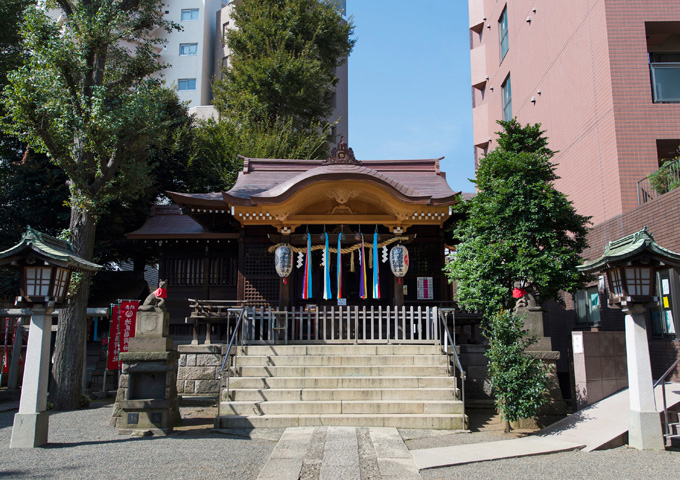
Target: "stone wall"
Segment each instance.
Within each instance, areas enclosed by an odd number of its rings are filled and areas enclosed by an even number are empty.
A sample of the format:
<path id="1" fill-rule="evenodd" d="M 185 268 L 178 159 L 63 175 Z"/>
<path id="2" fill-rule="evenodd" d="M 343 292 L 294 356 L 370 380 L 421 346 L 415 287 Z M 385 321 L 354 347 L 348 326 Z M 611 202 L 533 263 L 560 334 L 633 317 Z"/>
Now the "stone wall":
<path id="1" fill-rule="evenodd" d="M 219 391 L 219 375 L 227 345 L 214 344 L 212 345 L 178 345 L 178 351 L 180 356 L 177 380 L 177 391 L 180 396 L 196 396 L 217 395 Z"/>
<path id="2" fill-rule="evenodd" d="M 626 350 L 625 332 L 596 332 L 576 331 L 572 332 L 573 344 L 574 371 L 577 409 L 581 409 L 611 395 L 628 386 Z"/>

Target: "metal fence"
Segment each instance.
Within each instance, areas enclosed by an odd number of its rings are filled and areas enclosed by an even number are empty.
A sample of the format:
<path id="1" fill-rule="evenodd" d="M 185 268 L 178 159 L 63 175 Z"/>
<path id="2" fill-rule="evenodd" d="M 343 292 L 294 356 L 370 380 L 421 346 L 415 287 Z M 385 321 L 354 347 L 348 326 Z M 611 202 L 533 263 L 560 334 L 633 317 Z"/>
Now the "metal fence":
<path id="1" fill-rule="evenodd" d="M 664 165 L 658 170 L 637 182 L 638 204 L 642 205 L 680 186 L 680 158 Z"/>

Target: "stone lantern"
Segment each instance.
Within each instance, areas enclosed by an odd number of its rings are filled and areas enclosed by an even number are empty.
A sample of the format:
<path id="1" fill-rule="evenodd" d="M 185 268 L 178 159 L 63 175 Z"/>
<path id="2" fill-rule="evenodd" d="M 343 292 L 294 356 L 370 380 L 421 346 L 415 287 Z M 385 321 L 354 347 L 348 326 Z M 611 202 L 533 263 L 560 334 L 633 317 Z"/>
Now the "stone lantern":
<path id="1" fill-rule="evenodd" d="M 47 388 L 49 375 L 51 322 L 53 310 L 57 307 L 65 305 L 70 279 L 72 272 L 95 272 L 102 267 L 76 256 L 70 243 L 42 233 L 28 227 L 19 244 L 0 253 L 0 264 L 20 269 L 21 273 L 20 295 L 16 303 L 30 308 L 31 316 L 19 411 L 15 416 L 10 448 L 33 448 L 47 443 L 49 420 L 49 415 L 46 410 Z"/>
<path id="2" fill-rule="evenodd" d="M 583 272 L 604 272 L 607 278 L 610 306 L 621 309 L 625 315 L 625 329 L 630 403 L 629 422 L 629 446 L 639 449 L 664 449 L 664 444 L 659 415 L 656 409 L 646 329 L 645 312 L 650 308 L 656 306 L 658 299 L 655 295 L 655 285 L 656 271 L 661 268 L 680 267 L 680 254 L 668 250 L 658 245 L 646 228 L 642 230 L 610 243 L 605 249 L 603 256 L 578 267 Z"/>

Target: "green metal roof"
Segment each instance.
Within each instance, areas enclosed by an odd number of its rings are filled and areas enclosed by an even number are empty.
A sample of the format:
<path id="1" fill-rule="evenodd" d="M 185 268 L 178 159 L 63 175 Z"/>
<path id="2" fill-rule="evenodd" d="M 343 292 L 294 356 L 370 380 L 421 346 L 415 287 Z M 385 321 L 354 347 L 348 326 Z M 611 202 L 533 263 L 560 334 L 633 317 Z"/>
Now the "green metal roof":
<path id="1" fill-rule="evenodd" d="M 588 272 L 601 271 L 611 266 L 620 264 L 637 256 L 645 252 L 654 258 L 661 261 L 670 266 L 680 267 L 680 254 L 671 251 L 662 247 L 655 242 L 653 236 L 647 230 L 646 226 L 642 230 L 609 243 L 601 257 L 577 267 L 581 271 Z"/>
<path id="2" fill-rule="evenodd" d="M 60 266 L 67 267 L 75 271 L 88 272 L 94 272 L 100 270 L 102 266 L 78 257 L 74 252 L 72 245 L 68 242 L 43 233 L 33 229 L 29 226 L 23 235 L 21 241 L 13 247 L 0 253 L 0 265 L 9 263 L 18 257 L 27 255 L 26 250 L 32 251 L 35 255 Z"/>

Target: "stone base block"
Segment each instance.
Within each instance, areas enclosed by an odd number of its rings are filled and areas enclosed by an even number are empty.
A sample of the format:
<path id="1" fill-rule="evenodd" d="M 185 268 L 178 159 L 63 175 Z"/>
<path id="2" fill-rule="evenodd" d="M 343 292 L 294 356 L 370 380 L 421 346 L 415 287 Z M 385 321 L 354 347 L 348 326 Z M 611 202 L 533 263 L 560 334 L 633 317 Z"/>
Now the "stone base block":
<path id="1" fill-rule="evenodd" d="M 147 409 L 141 410 L 122 408 L 122 414 L 119 419 L 117 427 L 125 432 L 132 431 L 159 430 L 168 433 L 172 432 L 174 427 L 179 424 L 180 418 L 177 404 L 174 408 Z"/>
<path id="2" fill-rule="evenodd" d="M 221 344 L 211 344 L 207 345 L 178 345 L 177 349 L 180 354 L 213 354 L 224 355 L 227 349 L 227 345 Z"/>
<path id="3" fill-rule="evenodd" d="M 45 411 L 36 413 L 19 413 L 15 414 L 10 446 L 10 448 L 33 448 L 47 444 L 48 439 L 49 417 L 49 413 Z"/>
<path id="4" fill-rule="evenodd" d="M 631 410 L 629 414 L 629 446 L 641 450 L 665 450 L 664 440 L 661 427 L 660 415 L 657 411 L 641 412 Z"/>
<path id="5" fill-rule="evenodd" d="M 162 337 L 134 337 L 129 339 L 129 352 L 157 352 L 170 351 L 174 349 L 174 342 L 172 338 Z"/>
<path id="6" fill-rule="evenodd" d="M 142 337 L 167 337 L 169 333 L 169 313 L 165 311 L 150 310 L 150 311 L 139 310 L 137 314 L 137 320 L 135 338 Z"/>

